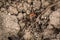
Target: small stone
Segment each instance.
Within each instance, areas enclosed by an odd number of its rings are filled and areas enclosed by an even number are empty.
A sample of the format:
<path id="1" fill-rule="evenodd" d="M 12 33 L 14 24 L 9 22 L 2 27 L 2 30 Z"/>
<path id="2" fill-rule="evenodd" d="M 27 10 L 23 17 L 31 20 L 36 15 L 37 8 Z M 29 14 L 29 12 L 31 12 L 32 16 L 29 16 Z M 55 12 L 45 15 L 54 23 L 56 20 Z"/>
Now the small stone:
<path id="1" fill-rule="evenodd" d="M 18 13 L 17 9 L 11 6 L 9 6 L 8 11 L 9 13 L 13 14 L 17 14 Z"/>
<path id="2" fill-rule="evenodd" d="M 18 11 L 21 11 L 23 9 L 22 4 L 21 2 L 17 7 Z"/>
<path id="3" fill-rule="evenodd" d="M 5 33 L 9 34 L 9 35 L 16 35 L 20 29 L 20 28 L 17 22 L 18 22 L 16 16 L 12 16 L 11 15 L 9 16 L 9 15 L 3 15 L 4 18 L 3 23 L 4 24 L 4 31 L 5 31 Z M 10 34 L 9 33 L 10 33 Z"/>
<path id="4" fill-rule="evenodd" d="M 42 5 L 44 8 L 48 6 L 49 4 L 49 2 L 43 2 L 43 5 Z"/>
<path id="5" fill-rule="evenodd" d="M 17 17 L 19 20 L 23 18 L 23 14 L 21 13 L 19 13 Z"/>
<path id="6" fill-rule="evenodd" d="M 21 21 L 19 21 L 19 24 L 21 27 L 23 29 L 25 25 L 25 23 Z"/>
<path id="7" fill-rule="evenodd" d="M 53 29 L 53 26 L 49 25 L 48 24 L 47 29 Z"/>
<path id="8" fill-rule="evenodd" d="M 58 33 L 56 37 L 59 39 L 60 37 L 60 31 L 59 34 Z"/>
<path id="9" fill-rule="evenodd" d="M 30 10 L 27 10 L 27 14 L 30 14 Z"/>
<path id="10" fill-rule="evenodd" d="M 25 6 L 23 6 L 24 10 L 26 10 L 30 8 L 30 5 L 25 2 L 23 5 Z M 26 9 L 26 7 L 27 7 L 27 8 Z"/>
<path id="11" fill-rule="evenodd" d="M 32 0 L 28 0 L 28 3 L 31 3 Z"/>
<path id="12" fill-rule="evenodd" d="M 5 11 L 6 9 L 5 8 L 1 8 L 1 11 Z"/>
<path id="13" fill-rule="evenodd" d="M 27 30 L 25 30 L 25 35 L 23 36 L 25 40 L 30 40 L 32 36 L 31 33 Z"/>
<path id="14" fill-rule="evenodd" d="M 53 33 L 54 31 L 50 29 L 45 29 L 43 33 L 44 37 L 45 38 L 50 37 Z"/>
<path id="15" fill-rule="evenodd" d="M 40 1 L 35 0 L 34 2 L 33 0 L 33 8 L 34 10 L 39 9 L 41 4 Z M 37 4 L 37 5 L 36 6 L 36 4 Z"/>
<path id="16" fill-rule="evenodd" d="M 56 25 L 55 26 L 56 28 L 60 28 L 60 13 L 58 9 L 57 11 L 53 12 L 50 16 L 50 24 Z"/>
<path id="17" fill-rule="evenodd" d="M 11 15 L 9 12 L 8 15 Z"/>
<path id="18" fill-rule="evenodd" d="M 15 3 L 14 1 L 11 5 L 14 7 L 17 7 L 16 1 Z"/>
<path id="19" fill-rule="evenodd" d="M 1 12 L 7 14 L 8 14 L 7 10 L 5 8 L 1 8 Z"/>
<path id="20" fill-rule="evenodd" d="M 25 16 L 23 17 L 26 17 L 26 13 L 22 14 Z"/>

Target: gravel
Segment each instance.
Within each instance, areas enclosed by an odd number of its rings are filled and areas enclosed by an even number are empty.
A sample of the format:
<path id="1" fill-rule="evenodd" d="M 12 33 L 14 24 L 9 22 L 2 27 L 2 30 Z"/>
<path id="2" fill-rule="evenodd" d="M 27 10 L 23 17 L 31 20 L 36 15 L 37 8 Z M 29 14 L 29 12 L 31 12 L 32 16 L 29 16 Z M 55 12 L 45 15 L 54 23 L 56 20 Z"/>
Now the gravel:
<path id="1" fill-rule="evenodd" d="M 59 12 L 60 10 L 58 10 L 54 12 L 50 15 L 50 20 L 51 22 L 49 23 L 55 25 L 56 28 L 60 28 L 60 26 L 57 25 L 60 25 L 60 13 Z"/>
<path id="2" fill-rule="evenodd" d="M 8 11 L 10 14 L 17 14 L 18 13 L 17 9 L 11 6 L 9 6 Z"/>
<path id="3" fill-rule="evenodd" d="M 59 37 L 60 33 L 60 0 L 0 0 L 0 40 L 60 40 L 60 35 Z"/>

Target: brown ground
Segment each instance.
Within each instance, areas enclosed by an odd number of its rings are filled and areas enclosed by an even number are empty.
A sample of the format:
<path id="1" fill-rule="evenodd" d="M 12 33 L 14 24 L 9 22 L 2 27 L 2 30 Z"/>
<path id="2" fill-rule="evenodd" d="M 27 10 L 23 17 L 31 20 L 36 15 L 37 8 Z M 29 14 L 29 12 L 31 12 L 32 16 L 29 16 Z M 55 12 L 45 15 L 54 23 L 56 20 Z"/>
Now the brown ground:
<path id="1" fill-rule="evenodd" d="M 60 0 L 0 0 L 0 40 L 60 40 Z"/>

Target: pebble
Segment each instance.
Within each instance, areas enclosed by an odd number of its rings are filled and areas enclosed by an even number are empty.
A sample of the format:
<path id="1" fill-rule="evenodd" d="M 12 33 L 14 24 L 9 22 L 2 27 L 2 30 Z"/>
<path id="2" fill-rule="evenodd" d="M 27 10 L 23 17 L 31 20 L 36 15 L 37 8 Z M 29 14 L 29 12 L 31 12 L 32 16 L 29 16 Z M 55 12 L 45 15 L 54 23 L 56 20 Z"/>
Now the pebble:
<path id="1" fill-rule="evenodd" d="M 20 29 L 20 28 L 17 22 L 18 22 L 16 16 L 13 16 L 9 15 L 11 16 L 7 15 L 3 15 L 4 18 L 3 22 L 4 26 L 4 30 L 7 34 L 12 35 L 16 35 Z"/>
<path id="2" fill-rule="evenodd" d="M 25 23 L 21 21 L 19 21 L 19 24 L 21 27 L 23 29 L 25 25 Z"/>
<path id="3" fill-rule="evenodd" d="M 60 28 L 59 24 L 60 26 L 60 13 L 58 9 L 57 11 L 53 12 L 50 16 L 50 24 L 53 24 L 56 28 Z"/>
<path id="4" fill-rule="evenodd" d="M 49 25 L 48 24 L 47 29 L 53 29 L 53 26 Z"/>
<path id="5" fill-rule="evenodd" d="M 23 3 L 19 3 L 19 5 L 17 7 L 18 11 L 22 10 L 23 9 L 22 4 Z"/>
<path id="6" fill-rule="evenodd" d="M 30 5 L 25 2 L 23 5 L 23 8 L 26 10 L 30 8 Z M 27 8 L 26 9 L 26 7 L 27 7 Z"/>
<path id="7" fill-rule="evenodd" d="M 11 6 L 9 6 L 8 11 L 9 13 L 13 14 L 17 14 L 18 13 L 17 9 Z"/>
<path id="8" fill-rule="evenodd" d="M 31 3 L 32 0 L 28 0 L 28 3 Z"/>
<path id="9" fill-rule="evenodd" d="M 26 10 L 28 11 L 25 13 L 30 14 L 30 10 Z"/>
<path id="10" fill-rule="evenodd" d="M 19 20 L 23 18 L 23 14 L 21 13 L 19 13 L 17 17 Z"/>
<path id="11" fill-rule="evenodd" d="M 40 1 L 35 0 L 34 2 L 33 0 L 33 8 L 34 10 L 39 9 L 41 4 Z M 36 6 L 36 4 L 37 4 L 37 5 Z"/>
<path id="12" fill-rule="evenodd" d="M 25 35 L 23 36 L 25 40 L 30 40 L 32 36 L 31 37 L 31 33 L 27 30 L 25 30 Z"/>

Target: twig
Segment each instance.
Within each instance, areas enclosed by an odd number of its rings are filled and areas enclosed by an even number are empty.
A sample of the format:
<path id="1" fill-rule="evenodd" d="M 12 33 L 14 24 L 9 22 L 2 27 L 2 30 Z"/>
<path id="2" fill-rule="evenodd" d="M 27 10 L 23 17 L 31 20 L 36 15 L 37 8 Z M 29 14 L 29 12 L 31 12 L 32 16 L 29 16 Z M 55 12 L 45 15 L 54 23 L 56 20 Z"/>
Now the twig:
<path id="1" fill-rule="evenodd" d="M 39 14 L 37 18 L 35 18 L 37 19 L 42 16 L 48 9 L 55 5 L 59 4 L 60 2 L 60 1 L 58 2 L 57 2 L 49 6 L 43 11 L 41 11 L 43 12 Z M 37 20 L 36 21 L 36 22 L 35 22 L 31 25 L 29 26 L 31 26 L 35 24 L 37 22 Z"/>
<path id="2" fill-rule="evenodd" d="M 37 18 L 41 17 L 48 9 L 55 5 L 59 4 L 60 2 L 57 2 L 47 7 Z"/>

